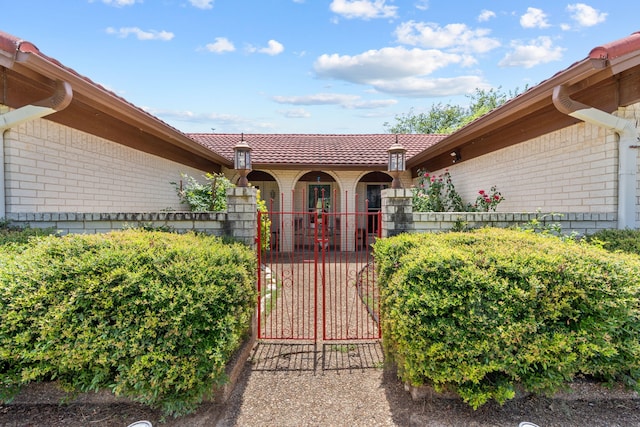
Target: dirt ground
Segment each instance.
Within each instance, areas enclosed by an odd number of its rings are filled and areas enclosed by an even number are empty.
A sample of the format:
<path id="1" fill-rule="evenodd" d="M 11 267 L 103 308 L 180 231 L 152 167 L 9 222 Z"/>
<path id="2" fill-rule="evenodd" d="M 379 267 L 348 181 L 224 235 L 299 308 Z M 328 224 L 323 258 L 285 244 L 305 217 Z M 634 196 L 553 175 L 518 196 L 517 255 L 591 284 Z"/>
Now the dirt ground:
<path id="1" fill-rule="evenodd" d="M 87 395 L 67 404 L 60 404 L 61 393 L 51 386 L 36 385 L 27 389 L 10 404 L 0 404 L 0 427 L 27 426 L 74 427 L 78 426 L 123 427 L 140 420 L 148 420 L 155 426 L 328 426 L 516 426 L 524 420 L 541 426 L 640 426 L 640 396 L 620 389 L 608 390 L 585 381 L 577 383 L 572 393 L 566 393 L 553 398 L 529 396 L 512 400 L 502 405 L 489 403 L 476 410 L 458 400 L 429 396 L 414 400 L 397 378 L 392 368 L 383 368 L 381 349 L 375 344 L 361 344 L 345 347 L 335 346 L 293 347 L 258 344 L 253 351 L 228 402 L 223 406 L 206 402 L 193 414 L 178 419 L 170 418 L 163 420 L 160 412 L 129 402 L 102 395 Z"/>

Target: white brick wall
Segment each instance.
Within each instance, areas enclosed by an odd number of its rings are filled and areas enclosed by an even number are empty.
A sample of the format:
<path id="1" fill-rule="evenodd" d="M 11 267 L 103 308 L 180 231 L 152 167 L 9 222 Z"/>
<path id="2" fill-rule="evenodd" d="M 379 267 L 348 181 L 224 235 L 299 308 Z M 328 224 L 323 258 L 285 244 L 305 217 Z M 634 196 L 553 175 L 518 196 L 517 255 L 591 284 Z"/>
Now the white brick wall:
<path id="1" fill-rule="evenodd" d="M 603 128 L 582 122 L 568 128 L 455 165 L 449 168 L 455 186 L 465 202 L 475 201 L 479 189 L 488 191 L 492 185 L 496 185 L 506 199 L 498 207 L 498 212 L 535 212 L 538 208 L 545 212 L 567 212 L 606 213 L 617 212 L 617 177 L 618 151 L 616 134 Z M 640 104 L 619 110 L 618 115 L 633 119 L 640 117 Z M 638 190 L 638 200 L 640 205 L 640 190 Z"/>
<path id="2" fill-rule="evenodd" d="M 38 212 L 134 212 L 157 211 L 165 209 L 186 210 L 180 204 L 174 188 L 169 182 L 180 180 L 180 172 L 197 177 L 202 176 L 204 172 L 54 123 L 40 118 L 9 130 L 5 135 L 5 167 L 7 213 Z"/>

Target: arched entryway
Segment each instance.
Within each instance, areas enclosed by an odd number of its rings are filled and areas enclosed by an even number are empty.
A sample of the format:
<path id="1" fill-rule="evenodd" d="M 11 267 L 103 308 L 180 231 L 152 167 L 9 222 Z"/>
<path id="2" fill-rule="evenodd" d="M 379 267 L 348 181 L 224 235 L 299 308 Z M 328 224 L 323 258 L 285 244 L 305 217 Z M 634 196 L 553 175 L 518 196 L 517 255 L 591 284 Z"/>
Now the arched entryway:
<path id="1" fill-rule="evenodd" d="M 383 172 L 378 171 L 368 173 L 361 177 L 356 186 L 358 197 L 358 210 L 373 214 L 381 211 L 381 194 L 382 190 L 391 187 L 392 177 Z M 358 224 L 359 232 L 359 239 L 363 239 L 363 234 L 370 236 L 377 235 L 379 224 L 375 221 L 376 215 L 370 215 L 365 218 L 367 218 L 367 223 Z"/>
<path id="2" fill-rule="evenodd" d="M 281 199 L 280 195 L 281 191 L 278 183 L 274 176 L 267 172 L 258 170 L 252 170 L 247 176 L 249 183 L 253 186 L 260 190 L 260 198 L 266 202 L 270 210 L 280 210 L 280 205 Z"/>
<path id="3" fill-rule="evenodd" d="M 294 210 L 301 212 L 310 212 L 315 210 L 318 206 L 318 200 L 322 201 L 324 210 L 340 212 L 341 208 L 340 203 L 340 189 L 338 184 L 332 175 L 322 171 L 310 171 L 301 176 L 296 183 L 294 190 L 294 197 L 293 204 Z"/>

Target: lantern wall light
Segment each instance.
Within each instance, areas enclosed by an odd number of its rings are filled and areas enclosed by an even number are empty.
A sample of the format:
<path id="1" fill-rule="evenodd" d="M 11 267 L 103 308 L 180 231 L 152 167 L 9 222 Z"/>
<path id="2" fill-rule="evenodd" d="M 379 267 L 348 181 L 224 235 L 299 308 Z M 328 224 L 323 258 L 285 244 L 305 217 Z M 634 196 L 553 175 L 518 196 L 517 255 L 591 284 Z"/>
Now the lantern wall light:
<path id="1" fill-rule="evenodd" d="M 240 177 L 237 185 L 240 187 L 246 187 L 248 184 L 247 174 L 251 171 L 251 148 L 248 144 L 244 139 L 244 135 L 241 133 L 241 140 L 234 147 L 234 169 L 236 169 L 240 175 Z"/>
<path id="2" fill-rule="evenodd" d="M 394 144 L 388 149 L 388 170 L 393 178 L 391 188 L 397 189 L 402 188 L 401 182 L 399 176 L 401 172 L 405 171 L 405 164 L 406 150 L 398 141 L 398 137 L 396 134 L 396 139 Z"/>

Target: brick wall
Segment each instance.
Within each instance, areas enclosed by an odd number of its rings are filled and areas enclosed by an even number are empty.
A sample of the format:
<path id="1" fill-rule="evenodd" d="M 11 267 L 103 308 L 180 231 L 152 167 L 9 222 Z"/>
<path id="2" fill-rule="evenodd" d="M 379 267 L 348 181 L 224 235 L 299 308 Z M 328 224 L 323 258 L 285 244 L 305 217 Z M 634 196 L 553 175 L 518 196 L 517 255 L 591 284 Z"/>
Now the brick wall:
<path id="1" fill-rule="evenodd" d="M 35 213 L 9 213 L 6 218 L 14 226 L 38 228 L 52 228 L 61 234 L 88 233 L 102 233 L 132 227 L 150 227 L 159 228 L 164 227 L 176 232 L 182 233 L 192 231 L 201 232 L 213 235 L 229 237 L 253 247 L 257 234 L 257 215 L 256 192 L 255 188 L 245 188 L 235 187 L 227 190 L 227 212 L 151 212 L 143 213 L 139 212 L 83 213 L 59 212 Z"/>
<path id="2" fill-rule="evenodd" d="M 503 228 L 525 226 L 535 219 L 541 228 L 553 225 L 559 225 L 563 234 L 569 234 L 574 231 L 580 235 L 592 234 L 599 230 L 606 229 L 615 229 L 617 225 L 616 213 L 542 213 L 464 212 L 413 212 L 411 207 L 412 189 L 388 189 L 382 191 L 382 237 L 390 237 L 403 232 L 413 233 L 440 232 L 450 231 L 460 226 L 466 228 L 496 227 Z"/>
<path id="3" fill-rule="evenodd" d="M 587 123 L 580 123 L 571 127 L 510 147 L 477 158 L 462 162 L 449 168 L 455 185 L 464 201 L 473 202 L 479 189 L 489 190 L 492 185 L 496 185 L 505 198 L 497 210 L 506 211 L 534 212 L 538 209 L 545 211 L 578 212 L 615 212 L 617 201 L 617 146 L 615 134 Z"/>
<path id="4" fill-rule="evenodd" d="M 465 202 L 474 202 L 480 188 L 488 191 L 492 185 L 496 185 L 506 199 L 498 207 L 499 212 L 535 212 L 539 210 L 547 212 L 582 213 L 617 213 L 617 193 L 618 137 L 613 131 L 582 122 L 567 128 L 476 158 L 463 161 L 448 168 L 452 175 L 453 183 Z M 640 104 L 619 109 L 616 115 L 635 121 L 640 115 Z M 640 170 L 638 174 L 637 206 L 640 206 Z M 636 221 L 640 221 L 640 209 L 636 209 L 637 213 Z M 430 171 L 437 174 L 443 171 Z M 635 153 L 640 156 L 640 149 Z"/>
<path id="5" fill-rule="evenodd" d="M 160 211 L 169 209 L 182 210 L 175 189 L 170 183 L 179 181 L 181 172 L 200 177 L 204 172 L 100 138 L 42 119 L 38 119 L 9 130 L 5 135 L 5 150 L 6 208 L 7 214 L 27 212 L 131 212 Z"/>

